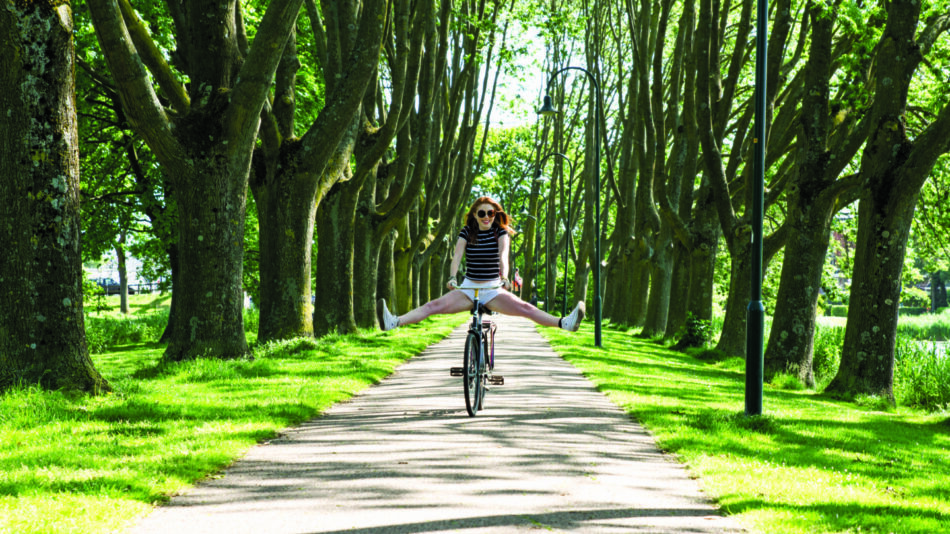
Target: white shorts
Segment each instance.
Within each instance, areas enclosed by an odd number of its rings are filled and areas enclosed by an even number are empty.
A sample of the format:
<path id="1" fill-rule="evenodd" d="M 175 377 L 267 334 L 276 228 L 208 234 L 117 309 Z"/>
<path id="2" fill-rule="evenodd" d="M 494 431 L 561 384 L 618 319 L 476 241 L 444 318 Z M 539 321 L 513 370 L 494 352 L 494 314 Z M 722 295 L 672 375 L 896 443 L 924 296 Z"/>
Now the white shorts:
<path id="1" fill-rule="evenodd" d="M 500 285 L 500 278 L 495 280 L 479 281 L 471 280 L 466 277 L 460 285 L 462 286 L 475 287 L 490 287 Z M 499 294 L 500 288 L 484 290 L 479 290 L 479 302 L 481 305 L 485 305 Z M 460 289 L 473 303 L 475 298 L 474 294 L 474 290 L 468 289 Z"/>

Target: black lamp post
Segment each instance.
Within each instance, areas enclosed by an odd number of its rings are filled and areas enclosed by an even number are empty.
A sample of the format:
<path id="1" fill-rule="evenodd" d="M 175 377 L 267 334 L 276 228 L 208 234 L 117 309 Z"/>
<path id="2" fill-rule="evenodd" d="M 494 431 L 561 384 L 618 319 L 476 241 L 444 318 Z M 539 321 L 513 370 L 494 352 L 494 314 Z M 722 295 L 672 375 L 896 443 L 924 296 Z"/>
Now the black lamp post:
<path id="1" fill-rule="evenodd" d="M 571 240 L 571 196 L 570 189 L 573 185 L 574 179 L 575 164 L 569 157 L 562 153 L 558 152 L 552 152 L 544 156 L 540 161 L 538 175 L 543 167 L 546 160 L 552 156 L 558 156 L 569 164 L 570 171 L 569 186 L 567 194 L 566 219 L 565 227 L 566 239 L 564 255 L 564 293 L 562 303 L 562 316 L 567 316 L 567 276 L 568 256 Z M 561 205 L 564 206 L 564 186 L 563 173 L 562 171 L 560 186 Z"/>
<path id="2" fill-rule="evenodd" d="M 764 367 L 764 308 L 761 298 L 762 289 L 764 186 L 765 147 L 767 131 L 766 95 L 767 44 L 768 0 L 757 0 L 756 42 L 757 46 L 755 72 L 755 119 L 753 135 L 753 181 L 752 214 L 751 281 L 750 301 L 747 310 L 745 414 L 750 415 L 758 415 L 762 414 Z"/>
<path id="3" fill-rule="evenodd" d="M 594 210 L 595 242 L 594 280 L 595 292 L 594 296 L 595 346 L 602 347 L 602 301 L 600 280 L 601 276 L 600 210 L 600 98 L 601 98 L 599 85 L 593 75 L 587 70 L 581 67 L 569 66 L 556 71 L 549 80 L 545 87 L 549 88 L 559 74 L 571 70 L 578 70 L 587 75 L 594 93 L 594 118 L 593 123 L 595 152 L 594 165 L 594 198 L 595 206 Z M 550 96 L 545 94 L 542 107 L 537 113 L 544 115 L 553 115 L 558 112 L 552 105 Z"/>

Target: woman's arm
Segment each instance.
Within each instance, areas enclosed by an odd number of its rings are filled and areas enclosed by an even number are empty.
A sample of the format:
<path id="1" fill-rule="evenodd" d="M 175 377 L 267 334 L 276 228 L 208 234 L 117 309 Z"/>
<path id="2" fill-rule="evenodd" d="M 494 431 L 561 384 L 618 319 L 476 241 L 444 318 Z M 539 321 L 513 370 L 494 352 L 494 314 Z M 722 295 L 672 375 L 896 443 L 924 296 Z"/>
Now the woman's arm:
<path id="1" fill-rule="evenodd" d="M 509 270 L 509 247 L 510 243 L 508 234 L 499 235 L 498 241 L 499 247 L 499 260 L 500 258 L 499 274 L 502 279 L 507 279 Z"/>
<path id="2" fill-rule="evenodd" d="M 456 279 L 462 256 L 465 251 L 467 241 L 460 237 L 457 241 L 455 248 L 453 257 L 450 268 L 450 275 L 452 279 Z"/>

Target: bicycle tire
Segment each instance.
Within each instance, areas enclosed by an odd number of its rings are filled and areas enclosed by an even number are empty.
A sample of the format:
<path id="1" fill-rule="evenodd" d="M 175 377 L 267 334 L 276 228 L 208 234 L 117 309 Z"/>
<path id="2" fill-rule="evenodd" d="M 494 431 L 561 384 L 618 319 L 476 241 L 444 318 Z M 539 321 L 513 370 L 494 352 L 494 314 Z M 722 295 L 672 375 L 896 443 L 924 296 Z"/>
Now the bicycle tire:
<path id="1" fill-rule="evenodd" d="M 488 360 L 489 355 L 488 352 L 488 337 L 484 335 L 482 337 L 482 353 L 481 351 L 482 359 L 481 371 L 479 378 L 479 383 L 481 384 L 482 388 L 478 406 L 479 410 L 483 409 L 484 402 L 487 392 L 487 379 L 488 373 L 487 366 L 489 365 Z"/>
<path id="2" fill-rule="evenodd" d="M 483 391 L 481 378 L 482 372 L 480 365 L 479 350 L 480 340 L 477 334 L 470 332 L 467 336 L 463 361 L 463 376 L 462 378 L 466 409 L 470 417 L 474 417 L 481 405 Z"/>

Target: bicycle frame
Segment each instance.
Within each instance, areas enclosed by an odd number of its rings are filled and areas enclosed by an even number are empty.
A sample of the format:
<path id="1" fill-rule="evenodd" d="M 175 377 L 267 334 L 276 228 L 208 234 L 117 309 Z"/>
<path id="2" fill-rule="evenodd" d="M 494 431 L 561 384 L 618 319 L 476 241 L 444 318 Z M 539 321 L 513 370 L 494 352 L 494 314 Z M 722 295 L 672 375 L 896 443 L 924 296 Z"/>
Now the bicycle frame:
<path id="1" fill-rule="evenodd" d="M 473 290 L 472 322 L 468 332 L 462 369 L 460 374 L 463 378 L 463 383 L 467 410 L 470 416 L 474 416 L 482 407 L 488 383 L 498 383 L 493 379 L 492 372 L 494 365 L 494 335 L 496 327 L 494 323 L 485 324 L 482 319 L 482 310 L 480 306 L 480 290 L 496 289 L 502 286 L 489 286 L 485 287 L 459 287 L 459 289 Z M 472 361 L 468 361 L 473 355 L 471 351 L 473 344 L 476 348 L 478 357 Z"/>

